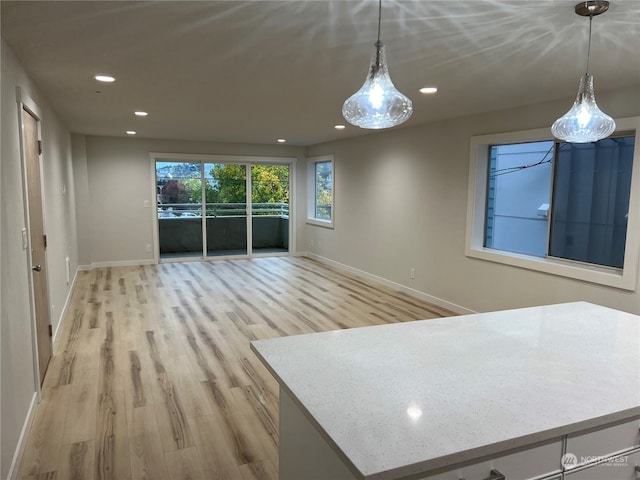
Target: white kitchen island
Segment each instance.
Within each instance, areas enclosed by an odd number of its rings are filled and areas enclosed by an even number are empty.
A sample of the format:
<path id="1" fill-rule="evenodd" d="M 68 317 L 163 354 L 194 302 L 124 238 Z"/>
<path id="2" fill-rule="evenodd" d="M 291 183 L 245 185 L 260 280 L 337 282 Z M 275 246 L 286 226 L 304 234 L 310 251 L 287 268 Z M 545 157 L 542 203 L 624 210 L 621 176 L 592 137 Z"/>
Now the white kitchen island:
<path id="1" fill-rule="evenodd" d="M 504 476 L 507 480 L 542 479 L 591 480 L 636 479 L 636 464 L 640 465 L 640 317 L 583 302 L 386 325 L 254 341 L 251 347 L 280 384 L 280 480 L 319 480 L 388 479 L 479 480 Z"/>

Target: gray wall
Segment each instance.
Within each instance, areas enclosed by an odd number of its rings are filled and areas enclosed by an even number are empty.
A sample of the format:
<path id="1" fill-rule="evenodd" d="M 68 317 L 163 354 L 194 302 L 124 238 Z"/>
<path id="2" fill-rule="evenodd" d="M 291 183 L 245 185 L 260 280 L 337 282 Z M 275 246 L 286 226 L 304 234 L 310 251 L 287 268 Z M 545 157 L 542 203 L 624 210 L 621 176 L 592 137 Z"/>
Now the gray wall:
<path id="1" fill-rule="evenodd" d="M 145 262 L 153 262 L 154 252 L 145 252 L 145 246 L 153 243 L 153 209 L 143 207 L 144 201 L 149 200 L 152 206 L 155 193 L 154 170 L 149 156 L 150 152 L 193 154 L 209 154 L 243 156 L 288 157 L 299 159 L 299 164 L 304 164 L 304 148 L 276 145 L 226 144 L 219 143 L 88 136 L 73 135 L 74 163 L 78 201 L 78 234 L 82 241 L 80 261 L 82 265 L 94 265 Z M 291 214 L 298 217 L 301 231 L 304 225 L 304 208 L 299 208 Z M 303 187 L 305 179 L 304 175 L 297 174 L 296 191 Z"/>
<path id="2" fill-rule="evenodd" d="M 548 127 L 568 109 L 573 99 L 569 97 L 559 101 L 428 124 L 412 128 L 391 130 L 351 139 L 314 146 L 308 149 L 308 156 L 335 154 L 335 230 L 306 224 L 303 244 L 299 248 L 330 260 L 475 311 L 485 311 L 584 300 L 640 314 L 640 295 L 637 288 L 632 292 L 465 257 L 465 236 L 470 136 Z M 640 89 L 631 88 L 612 92 L 598 92 L 598 103 L 603 110 L 617 118 L 640 115 Z M 410 268 L 415 268 L 415 280 L 409 278 Z"/>
<path id="3" fill-rule="evenodd" d="M 77 245 L 74 183 L 71 156 L 70 134 L 27 76 L 23 67 L 2 39 L 1 48 L 1 161 L 0 182 L 2 227 L 1 231 L 0 316 L 0 390 L 1 454 L 0 477 L 4 479 L 8 473 L 35 394 L 34 362 L 32 345 L 28 262 L 27 251 L 22 249 L 21 229 L 26 228 L 25 205 L 23 197 L 16 91 L 16 86 L 36 102 L 42 114 L 41 123 L 43 146 L 43 169 L 45 229 L 48 238 L 47 259 L 51 309 L 51 320 L 56 333 L 70 287 L 66 280 L 65 258 L 70 257 L 71 273 L 77 269 Z"/>

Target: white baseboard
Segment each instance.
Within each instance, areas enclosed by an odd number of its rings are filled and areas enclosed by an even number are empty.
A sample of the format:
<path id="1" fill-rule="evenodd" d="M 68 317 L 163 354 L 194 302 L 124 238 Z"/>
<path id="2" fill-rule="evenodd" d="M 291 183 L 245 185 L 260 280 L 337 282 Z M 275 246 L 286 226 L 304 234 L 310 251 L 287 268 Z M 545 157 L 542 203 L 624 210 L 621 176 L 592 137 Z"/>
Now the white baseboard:
<path id="1" fill-rule="evenodd" d="M 150 265 L 154 265 L 158 263 L 153 259 L 147 259 L 145 260 L 136 260 L 124 261 L 102 262 L 95 262 L 91 264 L 91 268 L 119 267 L 131 266 Z"/>
<path id="2" fill-rule="evenodd" d="M 414 297 L 460 314 L 473 314 L 477 312 L 462 306 L 406 286 L 372 274 L 367 272 L 318 255 L 310 252 L 299 252 L 295 256 L 305 256 L 319 262 L 364 278 L 371 281 L 382 284 L 392 289 L 405 293 Z"/>
<path id="3" fill-rule="evenodd" d="M 77 277 L 80 267 L 78 267 L 75 272 L 72 280 L 70 283 L 70 287 L 67 294 L 66 300 L 57 323 L 56 329 L 53 333 L 52 343 L 53 349 L 54 354 L 55 354 L 57 347 L 58 334 L 61 330 L 62 324 L 68 309 L 71 300 Z"/>
<path id="4" fill-rule="evenodd" d="M 149 265 L 154 265 L 158 263 L 153 259 L 146 259 L 144 260 L 115 261 L 109 262 L 94 262 L 88 265 L 78 265 L 77 271 L 89 271 L 95 268 L 118 267 L 130 266 Z"/>
<path id="5" fill-rule="evenodd" d="M 16 480 L 21 459 L 24 452 L 26 439 L 34 419 L 37 405 L 38 405 L 38 395 L 36 391 L 32 398 L 18 441 L 7 476 L 7 480 Z"/>

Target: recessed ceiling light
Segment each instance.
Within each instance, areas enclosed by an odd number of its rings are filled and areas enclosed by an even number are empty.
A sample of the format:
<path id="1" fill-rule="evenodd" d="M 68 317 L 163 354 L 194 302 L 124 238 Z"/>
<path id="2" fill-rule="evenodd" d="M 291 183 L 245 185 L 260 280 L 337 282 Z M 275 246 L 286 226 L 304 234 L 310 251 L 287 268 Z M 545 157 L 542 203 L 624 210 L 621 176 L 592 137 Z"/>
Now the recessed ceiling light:
<path id="1" fill-rule="evenodd" d="M 346 128 L 345 125 L 339 124 L 334 126 L 335 129 L 342 130 Z"/>
<path id="2" fill-rule="evenodd" d="M 126 134 L 131 135 L 136 135 L 137 133 L 137 132 L 132 130 L 128 130 L 127 129 Z"/>
<path id="3" fill-rule="evenodd" d="M 432 94 L 437 92 L 438 91 L 437 87 L 424 87 L 419 90 L 419 92 L 425 94 Z"/>
<path id="4" fill-rule="evenodd" d="M 276 142 L 281 143 L 285 143 L 286 141 L 286 139 L 280 138 L 276 140 L 278 141 Z"/>
<path id="5" fill-rule="evenodd" d="M 133 113 L 137 116 L 144 117 L 148 115 L 148 113 L 144 111 L 136 111 Z"/>
<path id="6" fill-rule="evenodd" d="M 98 81 L 108 83 L 114 82 L 115 81 L 115 77 L 106 75 L 97 75 L 93 78 Z"/>

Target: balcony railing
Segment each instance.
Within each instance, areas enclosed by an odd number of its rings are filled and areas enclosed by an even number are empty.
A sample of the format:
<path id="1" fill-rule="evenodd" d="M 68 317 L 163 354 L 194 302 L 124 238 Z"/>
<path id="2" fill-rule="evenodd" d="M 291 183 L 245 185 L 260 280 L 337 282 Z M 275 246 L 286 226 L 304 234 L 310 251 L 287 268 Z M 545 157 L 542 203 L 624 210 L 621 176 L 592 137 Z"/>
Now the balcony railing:
<path id="1" fill-rule="evenodd" d="M 197 204 L 175 203 L 158 205 L 158 218 L 160 255 L 178 255 L 203 251 L 203 242 L 206 242 L 207 255 L 218 255 L 230 252 L 247 251 L 247 205 L 243 203 L 206 203 L 206 225 L 203 225 L 202 206 Z M 289 205 L 285 203 L 253 203 L 251 210 L 252 214 L 251 218 L 252 232 L 251 244 L 254 251 L 263 249 L 287 251 L 289 242 Z"/>
<path id="2" fill-rule="evenodd" d="M 163 218 L 186 217 L 201 217 L 202 204 L 189 203 L 158 204 L 158 217 Z M 247 212 L 247 203 L 206 203 L 206 217 L 211 218 L 235 216 L 246 216 Z M 276 216 L 282 218 L 289 218 L 289 203 L 253 203 L 251 209 L 253 216 Z"/>

